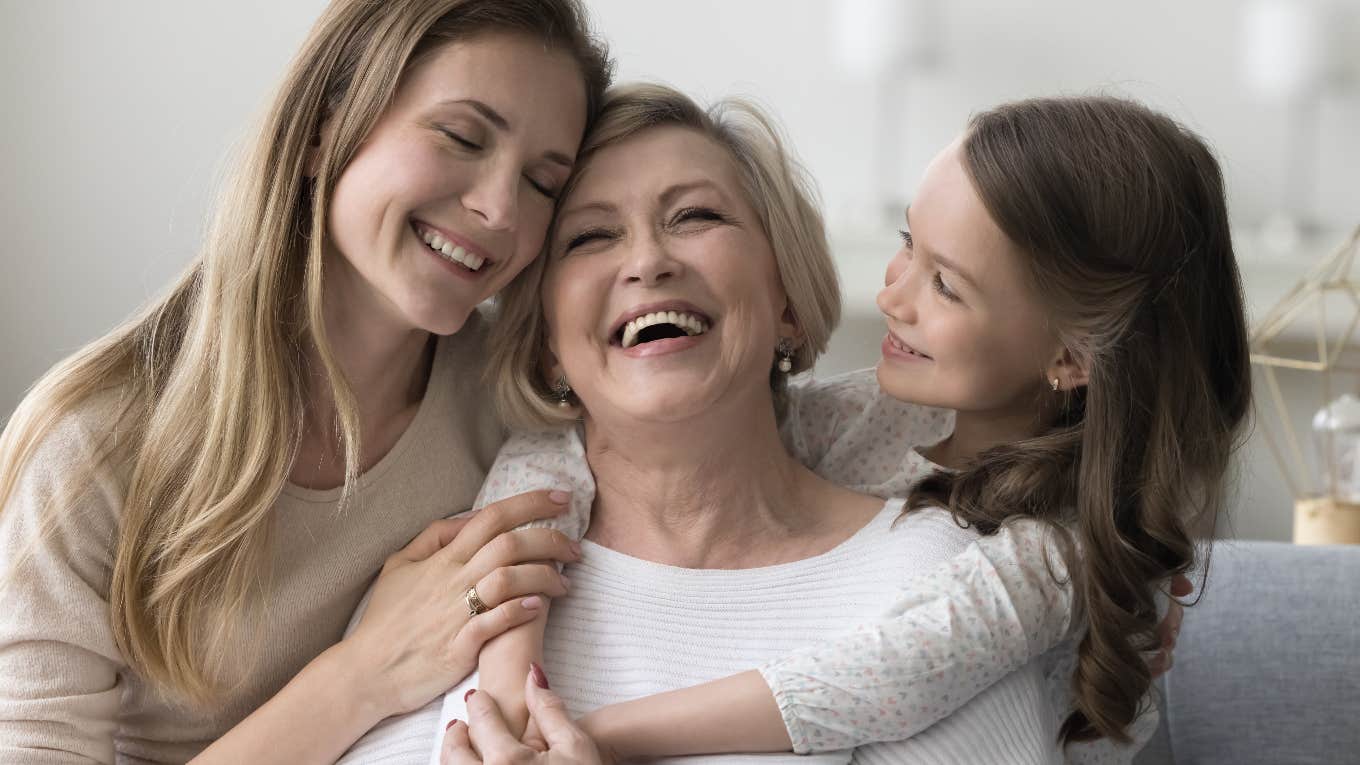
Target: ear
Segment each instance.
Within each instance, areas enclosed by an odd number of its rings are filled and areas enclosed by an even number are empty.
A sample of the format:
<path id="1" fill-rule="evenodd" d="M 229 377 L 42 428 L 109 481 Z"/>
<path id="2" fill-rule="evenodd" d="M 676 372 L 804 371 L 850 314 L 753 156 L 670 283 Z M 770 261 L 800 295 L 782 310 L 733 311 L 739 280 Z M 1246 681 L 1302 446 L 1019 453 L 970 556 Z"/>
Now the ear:
<path id="1" fill-rule="evenodd" d="M 314 133 L 305 151 L 304 166 L 304 176 L 310 179 L 315 179 L 320 171 L 323 152 L 323 146 L 327 144 L 332 133 L 332 121 L 328 119 L 323 122 L 318 131 Z"/>
<path id="2" fill-rule="evenodd" d="M 545 343 L 540 355 L 539 370 L 546 389 L 551 389 L 556 381 L 564 376 L 564 370 L 553 348 L 551 338 Z"/>
<path id="3" fill-rule="evenodd" d="M 1064 391 L 1070 391 L 1087 386 L 1089 379 L 1089 361 L 1064 346 L 1048 366 L 1046 372 L 1046 378 L 1051 386 L 1053 380 L 1057 380 L 1057 390 Z"/>
<path id="4" fill-rule="evenodd" d="M 803 331 L 792 311 L 791 307 L 786 302 L 778 323 L 778 338 L 789 338 L 795 348 L 801 348 L 805 339 Z"/>

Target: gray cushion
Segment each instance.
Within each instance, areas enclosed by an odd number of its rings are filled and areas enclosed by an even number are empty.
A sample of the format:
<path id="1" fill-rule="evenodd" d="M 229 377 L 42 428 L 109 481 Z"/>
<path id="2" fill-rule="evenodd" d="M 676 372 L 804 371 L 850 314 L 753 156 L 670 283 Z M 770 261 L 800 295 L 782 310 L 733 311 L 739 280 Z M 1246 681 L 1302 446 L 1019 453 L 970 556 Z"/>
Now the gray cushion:
<path id="1" fill-rule="evenodd" d="M 1204 596 L 1198 604 L 1186 610 L 1173 670 L 1163 678 L 1162 724 L 1155 738 L 1136 760 L 1137 765 L 1272 765 L 1324 763 L 1360 763 L 1360 547 L 1310 547 L 1268 542 L 1221 541 L 1214 547 Z"/>

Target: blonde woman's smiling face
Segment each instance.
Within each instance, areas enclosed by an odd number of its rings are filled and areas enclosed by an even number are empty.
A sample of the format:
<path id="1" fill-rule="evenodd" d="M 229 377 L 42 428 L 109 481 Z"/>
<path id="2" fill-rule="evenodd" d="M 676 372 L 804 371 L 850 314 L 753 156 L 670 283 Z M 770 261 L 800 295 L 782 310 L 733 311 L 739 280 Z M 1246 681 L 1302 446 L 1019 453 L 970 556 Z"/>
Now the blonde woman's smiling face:
<path id="1" fill-rule="evenodd" d="M 476 305 L 494 295 L 540 252 L 558 190 L 564 185 L 585 126 L 586 91 L 579 69 L 567 53 L 545 48 L 541 41 L 511 33 L 488 33 L 445 45 L 410 67 L 390 104 L 338 178 L 328 210 L 329 244 L 345 301 L 395 325 L 443 334 L 456 333 Z"/>
<path id="2" fill-rule="evenodd" d="M 649 128 L 595 154 L 562 206 L 542 290 L 550 351 L 591 416 L 673 421 L 728 408 L 770 404 L 769 374 L 779 337 L 792 335 L 794 329 L 784 320 L 786 301 L 770 244 L 727 150 L 697 131 L 675 126 Z"/>

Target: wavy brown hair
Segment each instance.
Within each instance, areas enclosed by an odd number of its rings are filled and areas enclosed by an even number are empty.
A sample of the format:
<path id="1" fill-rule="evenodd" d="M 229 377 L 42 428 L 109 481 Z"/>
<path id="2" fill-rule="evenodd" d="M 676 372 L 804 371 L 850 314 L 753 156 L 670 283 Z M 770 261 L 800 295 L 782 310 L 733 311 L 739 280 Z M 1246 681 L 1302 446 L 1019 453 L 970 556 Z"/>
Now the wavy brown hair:
<path id="1" fill-rule="evenodd" d="M 118 412 L 96 437 L 98 458 L 126 469 L 127 481 L 109 587 L 110 617 L 117 647 L 147 682 L 191 700 L 209 703 L 219 688 L 223 657 L 260 606 L 274 500 L 284 486 L 301 435 L 307 376 L 304 348 L 316 347 L 337 408 L 336 437 L 346 457 L 343 501 L 351 499 L 359 477 L 360 436 L 356 403 L 327 343 L 321 305 L 325 218 L 333 186 L 389 103 L 410 67 L 450 43 L 492 32 L 523 33 L 571 56 L 584 82 L 588 123 L 598 111 L 612 71 L 607 52 L 590 32 L 580 0 L 334 0 L 324 11 L 294 58 L 263 120 L 223 192 L 201 252 L 170 291 L 127 322 L 63 361 L 36 383 L 0 435 L 0 508 L 7 505 L 37 448 L 67 419 L 88 409 L 99 395 L 115 390 Z M 68 507 L 85 476 L 67 476 L 70 491 L 47 502 L 45 529 Z M 320 141 L 322 124 L 334 125 L 332 138 Z M 316 151 L 316 173 L 309 178 L 309 155 Z"/>
<path id="2" fill-rule="evenodd" d="M 1068 396 L 1054 420 L 1032 438 L 987 449 L 959 474 L 937 472 L 915 487 L 908 506 L 942 505 L 985 535 L 1016 516 L 1042 519 L 1061 531 L 1077 601 L 1087 623 L 1073 680 L 1076 711 L 1061 726 L 1063 742 L 1109 737 L 1124 742 L 1152 678 L 1140 651 L 1156 649 L 1154 592 L 1167 577 L 1188 571 L 1196 561 L 1195 530 L 1210 528 L 1225 504 L 1225 476 L 1250 410 L 1250 374 L 1241 282 L 1231 241 L 1222 174 L 1208 146 L 1188 129 L 1138 103 L 1107 97 L 1032 99 L 1003 105 L 972 118 L 963 143 L 963 163 L 990 216 L 1026 257 L 1027 274 L 1068 350 L 1087 363 L 1089 383 Z"/>

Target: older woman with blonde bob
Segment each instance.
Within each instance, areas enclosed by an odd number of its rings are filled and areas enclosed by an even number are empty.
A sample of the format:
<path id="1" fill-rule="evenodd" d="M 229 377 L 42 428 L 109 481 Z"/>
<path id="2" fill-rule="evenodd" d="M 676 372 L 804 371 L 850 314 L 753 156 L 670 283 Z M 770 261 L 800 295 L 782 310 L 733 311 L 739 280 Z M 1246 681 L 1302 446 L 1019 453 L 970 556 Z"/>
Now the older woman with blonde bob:
<path id="1" fill-rule="evenodd" d="M 659 86 L 636 86 L 615 90 L 587 141 L 550 233 L 545 256 L 503 294 L 489 375 L 506 418 L 532 431 L 510 439 L 478 502 L 518 489 L 526 469 L 577 488 L 568 535 L 585 525 L 582 560 L 564 568 L 572 590 L 547 613 L 543 663 L 570 715 L 746 671 L 786 652 L 845 633 L 881 614 L 906 581 L 951 558 L 975 539 L 938 510 L 902 515 L 902 503 L 836 485 L 804 466 L 826 448 L 807 441 L 828 436 L 817 416 L 826 399 L 786 387 L 787 375 L 811 367 L 839 319 L 839 287 L 821 221 L 805 179 L 760 111 L 734 101 L 705 112 L 681 94 Z M 964 735 L 983 748 L 1038 762 L 1055 753 L 1050 712 L 1032 701 L 1044 693 L 1038 667 L 1029 664 L 971 699 L 958 698 L 951 720 L 911 739 L 816 755 L 818 762 L 888 761 L 949 751 Z M 433 707 L 372 733 L 351 751 L 352 762 L 435 724 Z M 457 719 L 490 703 L 473 680 L 445 696 Z M 455 723 L 445 743 L 450 759 L 470 756 L 468 730 Z M 484 649 L 482 690 L 495 686 L 487 656 L 531 627 L 523 625 Z M 570 746 L 584 762 L 595 756 L 578 735 Z M 516 456 L 555 453 L 564 459 L 525 463 Z M 480 740 L 482 755 L 512 737 Z M 717 750 L 752 749 L 737 736 Z M 944 417 L 917 420 L 920 428 L 939 429 Z M 788 749 L 788 743 L 756 744 L 754 749 Z M 516 674 L 532 705 L 536 691 Z M 602 740 L 619 731 L 589 727 Z M 564 718 L 555 718 L 554 732 L 569 730 Z M 594 507 L 578 502 L 594 490 Z M 886 496 L 905 492 L 873 486 Z"/>

